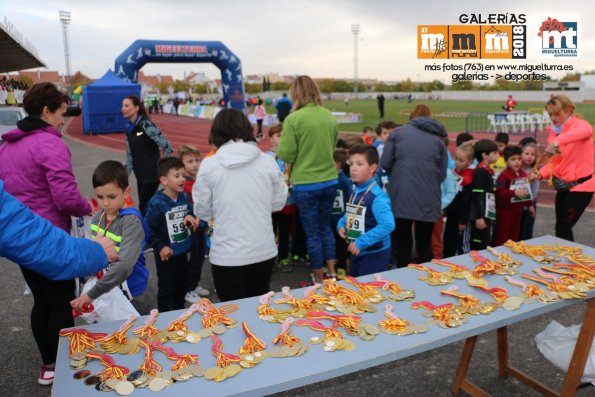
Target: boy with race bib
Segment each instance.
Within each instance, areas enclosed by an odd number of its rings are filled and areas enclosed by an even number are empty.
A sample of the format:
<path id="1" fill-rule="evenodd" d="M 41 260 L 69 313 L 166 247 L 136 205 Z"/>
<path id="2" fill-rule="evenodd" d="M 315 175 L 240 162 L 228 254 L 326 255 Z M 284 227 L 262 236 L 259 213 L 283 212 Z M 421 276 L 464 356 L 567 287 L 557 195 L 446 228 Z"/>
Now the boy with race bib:
<path id="1" fill-rule="evenodd" d="M 346 212 L 337 225 L 337 230 L 340 236 L 347 240 L 350 257 L 350 274 L 355 277 L 386 271 L 389 263 L 391 254 L 390 235 L 395 227 L 394 218 L 389 197 L 378 184 L 376 173 L 378 169 L 379 159 L 378 152 L 373 146 L 364 144 L 352 147 L 349 152 L 350 171 L 354 184 L 351 196 L 346 204 Z"/>
<path id="2" fill-rule="evenodd" d="M 492 227 L 493 223 L 496 219 L 496 206 L 494 182 L 494 171 L 490 166 L 495 163 L 499 159 L 498 145 L 493 141 L 485 139 L 477 142 L 474 147 L 475 157 L 479 163 L 473 172 L 471 209 L 469 218 L 471 227 L 470 246 L 471 250 L 481 250 L 486 248 L 491 242 Z"/>
<path id="3" fill-rule="evenodd" d="M 167 157 L 159 160 L 157 164 L 157 173 L 163 190 L 156 192 L 148 203 L 145 218 L 150 230 L 150 245 L 154 250 L 158 281 L 158 310 L 162 312 L 184 308 L 185 297 L 187 290 L 189 267 L 188 253 L 191 247 L 190 228 L 194 230 L 198 229 L 198 221 L 194 218 L 192 206 L 188 197 L 184 190 L 184 165 L 180 159 L 172 157 Z"/>

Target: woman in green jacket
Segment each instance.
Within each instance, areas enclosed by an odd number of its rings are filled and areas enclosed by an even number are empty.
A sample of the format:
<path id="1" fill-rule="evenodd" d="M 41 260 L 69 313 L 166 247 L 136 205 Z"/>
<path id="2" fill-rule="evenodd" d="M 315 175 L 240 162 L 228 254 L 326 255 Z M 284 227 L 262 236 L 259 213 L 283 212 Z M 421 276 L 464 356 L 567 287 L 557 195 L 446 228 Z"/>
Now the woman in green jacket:
<path id="1" fill-rule="evenodd" d="M 335 270 L 336 253 L 334 236 L 331 226 L 331 214 L 338 183 L 338 175 L 333 157 L 333 153 L 338 139 L 338 126 L 330 111 L 323 107 L 319 89 L 314 81 L 309 76 L 298 76 L 290 88 L 290 94 L 294 102 L 293 110 L 283 122 L 283 131 L 277 154 L 278 158 L 289 164 L 291 170 L 290 179 L 293 186 L 292 194 L 296 202 L 300 219 L 306 235 L 307 245 L 315 282 L 321 283 L 324 277 L 322 268 L 325 263 L 330 277 L 336 277 Z"/>

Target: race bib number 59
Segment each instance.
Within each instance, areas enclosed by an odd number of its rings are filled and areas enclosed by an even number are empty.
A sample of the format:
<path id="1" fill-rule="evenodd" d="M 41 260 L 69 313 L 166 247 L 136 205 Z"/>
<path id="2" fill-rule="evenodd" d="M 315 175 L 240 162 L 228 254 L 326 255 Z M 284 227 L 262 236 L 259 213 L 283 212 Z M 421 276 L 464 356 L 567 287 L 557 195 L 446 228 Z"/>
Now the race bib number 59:
<path id="1" fill-rule="evenodd" d="M 183 206 L 175 207 L 166 213 L 166 219 L 167 227 L 169 238 L 171 243 L 178 243 L 182 242 L 188 238 L 189 234 L 187 229 L 184 223 L 184 218 L 187 214 L 187 209 L 185 205 Z"/>

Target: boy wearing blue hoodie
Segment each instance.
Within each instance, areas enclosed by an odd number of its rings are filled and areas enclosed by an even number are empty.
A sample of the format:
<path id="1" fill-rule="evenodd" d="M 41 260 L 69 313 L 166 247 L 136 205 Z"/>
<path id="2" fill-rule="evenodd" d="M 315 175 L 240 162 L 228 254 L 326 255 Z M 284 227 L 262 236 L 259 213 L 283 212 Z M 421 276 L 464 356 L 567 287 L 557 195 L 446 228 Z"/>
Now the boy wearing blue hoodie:
<path id="1" fill-rule="evenodd" d="M 195 230 L 199 227 L 198 222 L 193 215 L 193 210 L 188 196 L 184 191 L 184 164 L 180 159 L 172 157 L 166 157 L 159 160 L 157 164 L 157 175 L 164 190 L 156 192 L 148 203 L 145 218 L 150 230 L 150 237 L 149 244 L 154 250 L 158 281 L 158 310 L 162 312 L 184 308 L 185 297 L 187 289 L 189 267 L 188 254 L 191 247 L 191 241 L 189 227 Z"/>
<path id="2" fill-rule="evenodd" d="M 378 152 L 373 146 L 364 144 L 352 147 L 349 152 L 350 173 L 354 183 L 353 190 L 346 205 L 346 211 L 337 226 L 337 231 L 341 237 L 347 240 L 350 257 L 350 274 L 355 277 L 377 273 L 387 270 L 391 254 L 390 235 L 395 227 L 394 218 L 389 197 L 378 184 L 376 173 L 378 169 L 379 159 Z"/>

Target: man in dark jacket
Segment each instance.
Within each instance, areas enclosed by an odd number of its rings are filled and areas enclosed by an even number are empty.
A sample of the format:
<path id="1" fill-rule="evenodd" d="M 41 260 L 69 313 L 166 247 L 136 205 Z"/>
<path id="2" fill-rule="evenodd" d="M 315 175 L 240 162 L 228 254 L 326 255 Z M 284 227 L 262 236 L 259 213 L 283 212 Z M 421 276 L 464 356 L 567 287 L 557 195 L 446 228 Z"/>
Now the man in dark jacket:
<path id="1" fill-rule="evenodd" d="M 283 122 L 284 120 L 289 114 L 293 105 L 293 104 L 289 98 L 288 98 L 286 93 L 283 93 L 282 97 L 278 100 L 276 105 L 275 106 L 277 110 L 277 115 L 279 122 Z"/>
<path id="2" fill-rule="evenodd" d="M 384 119 L 384 106 L 385 98 L 383 94 L 381 92 L 377 97 L 377 102 L 380 115 L 381 120 L 383 117 Z"/>
<path id="3" fill-rule="evenodd" d="M 418 256 L 419 264 L 432 260 L 431 238 L 434 224 L 441 214 L 441 191 L 440 186 L 446 175 L 447 169 L 447 154 L 443 139 L 447 134 L 445 127 L 436 120 L 429 117 L 416 117 L 407 124 L 395 129 L 386 143 L 380 165 L 391 175 L 387 186 L 395 219 L 396 247 L 397 267 L 404 267 L 411 263 L 413 241 L 412 230 L 412 222 L 416 223 L 415 237 L 416 243 L 419 248 Z"/>

